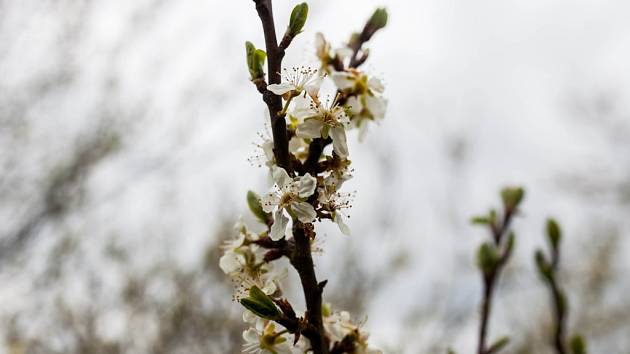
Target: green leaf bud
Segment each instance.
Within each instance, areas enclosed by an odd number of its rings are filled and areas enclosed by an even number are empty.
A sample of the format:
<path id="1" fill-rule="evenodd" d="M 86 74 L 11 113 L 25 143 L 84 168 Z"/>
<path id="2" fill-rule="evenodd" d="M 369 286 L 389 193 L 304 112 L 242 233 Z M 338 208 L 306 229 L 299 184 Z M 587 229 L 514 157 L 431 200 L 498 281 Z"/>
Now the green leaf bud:
<path id="1" fill-rule="evenodd" d="M 570 344 L 572 354 L 587 354 L 586 343 L 582 336 L 578 335 L 576 335 L 571 339 Z"/>
<path id="2" fill-rule="evenodd" d="M 524 196 L 524 189 L 520 187 L 507 187 L 501 190 L 501 197 L 505 208 L 509 210 L 513 210 L 517 208 Z"/>
<path id="3" fill-rule="evenodd" d="M 291 36 L 295 36 L 301 32 L 306 21 L 308 16 L 308 6 L 306 2 L 296 5 L 293 9 L 290 18 L 289 26 L 288 31 Z"/>
<path id="4" fill-rule="evenodd" d="M 494 270 L 498 263 L 500 259 L 498 252 L 495 246 L 487 242 L 482 244 L 478 250 L 477 257 L 477 264 L 484 274 L 490 273 Z"/>
<path id="5" fill-rule="evenodd" d="M 546 229 L 548 238 L 550 243 L 553 248 L 554 249 L 558 249 L 559 243 L 561 239 L 561 230 L 559 225 L 554 219 L 550 218 L 547 221 Z"/>
<path id="6" fill-rule="evenodd" d="M 388 19 L 388 14 L 386 9 L 384 8 L 377 8 L 371 17 L 368 21 L 367 26 L 374 32 L 385 27 L 387 25 Z"/>
<path id="7" fill-rule="evenodd" d="M 249 292 L 249 297 L 241 299 L 240 302 L 243 306 L 259 317 L 272 320 L 278 318 L 281 314 L 272 299 L 256 286 L 253 286 Z"/>
<path id="8" fill-rule="evenodd" d="M 247 41 L 245 45 L 246 47 L 246 59 L 249 72 L 252 80 L 258 79 L 264 76 L 264 72 L 263 68 L 264 62 L 266 58 L 266 54 L 263 50 L 257 49 L 251 42 Z"/>

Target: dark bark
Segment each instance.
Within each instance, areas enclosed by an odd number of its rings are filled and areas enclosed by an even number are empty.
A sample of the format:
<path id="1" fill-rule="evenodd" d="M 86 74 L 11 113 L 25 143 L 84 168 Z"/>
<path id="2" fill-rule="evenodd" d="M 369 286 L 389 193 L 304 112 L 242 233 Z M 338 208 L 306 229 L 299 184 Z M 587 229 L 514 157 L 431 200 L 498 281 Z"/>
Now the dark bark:
<path id="1" fill-rule="evenodd" d="M 258 14 L 261 20 L 264 34 L 268 66 L 268 78 L 269 84 L 279 84 L 281 81 L 281 69 L 282 59 L 284 55 L 284 49 L 278 46 L 273 15 L 271 0 L 254 0 Z M 285 117 L 279 114 L 282 109 L 282 98 L 274 94 L 265 88 L 263 94 L 263 100 L 268 106 L 274 144 L 274 153 L 277 164 L 285 169 L 290 175 L 292 172 L 291 162 L 289 156 L 287 130 Z"/>
<path id="2" fill-rule="evenodd" d="M 309 338 L 314 353 L 321 354 L 329 354 L 329 343 L 323 327 L 322 314 L 322 292 L 324 283 L 318 283 L 314 269 L 311 251 L 311 235 L 314 235 L 312 229 L 312 224 L 307 224 L 297 223 L 293 230 L 295 246 L 290 257 L 290 262 L 297 271 L 300 278 L 307 306 L 306 318 L 309 324 L 316 328 L 318 334 Z"/>

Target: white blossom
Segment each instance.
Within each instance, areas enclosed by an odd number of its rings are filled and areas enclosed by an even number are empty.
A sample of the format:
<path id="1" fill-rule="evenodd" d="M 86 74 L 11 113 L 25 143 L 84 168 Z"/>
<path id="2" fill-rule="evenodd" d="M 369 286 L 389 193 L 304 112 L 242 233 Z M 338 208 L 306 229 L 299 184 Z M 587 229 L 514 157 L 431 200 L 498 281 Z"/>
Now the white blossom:
<path id="1" fill-rule="evenodd" d="M 267 322 L 262 331 L 254 327 L 250 328 L 243 332 L 243 339 L 246 341 L 243 345 L 243 353 L 260 354 L 291 354 L 293 351 L 289 340 L 285 335 L 275 331 L 275 324 L 272 322 Z"/>
<path id="2" fill-rule="evenodd" d="M 285 210 L 289 215 L 293 214 L 301 222 L 305 223 L 312 222 L 316 217 L 316 213 L 312 205 L 305 200 L 314 193 L 317 183 L 316 179 L 309 174 L 292 179 L 283 168 L 275 167 L 272 173 L 277 189 L 274 191 L 263 196 L 262 201 L 262 207 L 265 212 L 274 212 L 274 222 L 271 228 L 270 237 L 274 240 L 278 240 L 285 236 L 289 218 L 285 216 Z"/>
<path id="3" fill-rule="evenodd" d="M 336 154 L 342 158 L 348 157 L 348 151 L 346 133 L 345 129 L 351 123 L 345 112 L 344 108 L 338 105 L 336 100 L 329 104 L 325 105 L 318 101 L 312 101 L 306 102 L 301 106 L 295 108 L 294 115 L 303 120 L 303 122 L 297 126 L 296 135 L 305 138 L 317 138 L 321 137 L 326 138 L 331 137 L 333 144 L 333 149 Z M 304 105 L 308 103 L 308 106 Z"/>
<path id="4" fill-rule="evenodd" d="M 352 193 L 342 193 L 336 191 L 336 184 L 332 184 L 326 184 L 322 187 L 318 188 L 318 201 L 324 210 L 327 210 L 330 214 L 333 220 L 337 225 L 342 233 L 349 236 L 351 232 L 346 223 L 347 216 L 343 211 L 351 207 L 350 201 L 351 203 Z"/>
<path id="5" fill-rule="evenodd" d="M 332 73 L 332 78 L 338 88 L 351 94 L 346 103 L 350 113 L 352 124 L 360 130 L 359 137 L 362 140 L 367 130 L 366 120 L 379 121 L 383 119 L 385 115 L 387 107 L 387 101 L 382 95 L 384 90 L 384 86 L 380 79 L 373 77 L 369 77 L 362 72 L 354 69 L 348 71 Z"/>
<path id="6" fill-rule="evenodd" d="M 347 311 L 342 311 L 333 313 L 328 316 L 324 317 L 324 326 L 327 332 L 330 336 L 332 342 L 341 341 L 346 336 L 351 334 L 354 338 L 355 349 L 354 354 L 381 354 L 383 353 L 379 350 L 371 348 L 367 345 L 368 333 L 352 322 L 350 315 Z"/>
<path id="7" fill-rule="evenodd" d="M 317 96 L 322 82 L 322 76 L 318 74 L 318 70 L 307 67 L 295 67 L 289 72 L 285 67 L 283 74 L 283 81 L 279 84 L 270 84 L 267 88 L 275 94 L 281 96 L 290 93 L 294 96 L 297 96 L 305 90 L 310 96 Z"/>

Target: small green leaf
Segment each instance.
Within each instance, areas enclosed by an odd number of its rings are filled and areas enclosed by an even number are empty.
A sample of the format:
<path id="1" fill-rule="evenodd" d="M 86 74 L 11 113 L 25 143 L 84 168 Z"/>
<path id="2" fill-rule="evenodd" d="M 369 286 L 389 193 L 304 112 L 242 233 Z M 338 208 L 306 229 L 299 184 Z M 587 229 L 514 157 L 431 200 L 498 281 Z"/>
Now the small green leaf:
<path id="1" fill-rule="evenodd" d="M 497 216 L 497 214 L 496 209 L 491 209 L 489 213 L 489 218 L 492 224 L 496 224 Z"/>
<path id="2" fill-rule="evenodd" d="M 261 199 L 256 193 L 252 191 L 247 191 L 247 203 L 250 210 L 253 214 L 261 223 L 266 225 L 271 218 L 271 214 L 264 211 L 261 204 Z"/>
<path id="3" fill-rule="evenodd" d="M 280 312 L 271 298 L 263 292 L 258 287 L 254 286 L 250 289 L 249 298 L 244 298 L 239 301 L 242 305 L 253 313 L 262 318 L 269 319 L 275 319 L 280 316 Z"/>
<path id="4" fill-rule="evenodd" d="M 576 335 L 571 339 L 570 344 L 572 354 L 587 354 L 586 343 L 582 336 L 578 335 Z"/>
<path id="5" fill-rule="evenodd" d="M 547 228 L 547 235 L 550 243 L 553 248 L 556 249 L 558 248 L 560 240 L 561 240 L 561 230 L 559 225 L 554 219 L 550 218 L 547 221 L 546 230 Z"/>
<path id="6" fill-rule="evenodd" d="M 522 200 L 525 192 L 523 188 L 519 187 L 507 187 L 501 190 L 501 196 L 505 209 L 512 210 L 516 209 Z"/>
<path id="7" fill-rule="evenodd" d="M 486 225 L 491 223 L 490 218 L 486 216 L 476 216 L 470 219 L 472 224 L 481 225 Z"/>
<path id="8" fill-rule="evenodd" d="M 388 14 L 386 9 L 384 8 L 377 8 L 369 20 L 367 25 L 375 32 L 376 31 L 383 28 L 387 25 L 388 19 Z"/>
<path id="9" fill-rule="evenodd" d="M 245 45 L 246 45 L 246 60 L 249 72 L 252 80 L 254 80 L 263 77 L 264 75 L 263 65 L 266 57 L 266 53 L 262 50 L 256 48 L 251 42 L 247 41 Z"/>
<path id="10" fill-rule="evenodd" d="M 510 340 L 508 336 L 504 337 L 503 337 L 498 340 L 488 348 L 487 352 L 490 353 L 495 353 L 506 347 Z"/>
<path id="11" fill-rule="evenodd" d="M 297 5 L 293 8 L 290 19 L 288 30 L 291 36 L 295 36 L 301 32 L 306 21 L 308 16 L 308 6 L 306 2 Z"/>
<path id="12" fill-rule="evenodd" d="M 513 231 L 511 231 L 508 235 L 508 237 L 505 251 L 507 255 L 508 254 L 511 254 L 512 251 L 514 246 L 515 240 L 515 235 Z"/>

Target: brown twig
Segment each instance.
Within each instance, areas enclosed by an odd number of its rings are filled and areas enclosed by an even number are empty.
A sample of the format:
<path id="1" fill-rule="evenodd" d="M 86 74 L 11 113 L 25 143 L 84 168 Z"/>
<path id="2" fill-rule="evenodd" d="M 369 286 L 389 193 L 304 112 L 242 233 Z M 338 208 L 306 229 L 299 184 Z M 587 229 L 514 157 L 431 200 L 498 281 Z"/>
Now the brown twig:
<path id="1" fill-rule="evenodd" d="M 511 247 L 506 247 L 503 251 L 499 263 L 489 272 L 483 274 L 483 297 L 481 307 L 481 314 L 477 354 L 491 354 L 490 350 L 487 345 L 487 336 L 494 290 L 499 276 L 511 254 Z M 502 243 L 502 241 L 507 233 L 514 213 L 514 209 L 506 209 L 503 219 L 500 225 L 491 224 L 491 230 L 494 243 L 498 248 Z"/>
<path id="2" fill-rule="evenodd" d="M 306 318 L 309 324 L 315 327 L 317 331 L 309 337 L 314 354 L 329 354 L 329 341 L 326 335 L 323 327 L 322 312 L 322 293 L 325 283 L 318 283 L 315 273 L 314 268 L 311 251 L 311 238 L 315 236 L 312 228 L 312 224 L 303 224 L 298 222 L 293 228 L 293 234 L 295 242 L 295 246 L 289 256 L 290 262 L 297 271 L 301 281 L 307 307 Z"/>
<path id="3" fill-rule="evenodd" d="M 258 14 L 262 23 L 265 41 L 268 65 L 268 78 L 269 84 L 278 84 L 282 81 L 280 73 L 282 61 L 284 54 L 284 49 L 278 46 L 275 29 L 271 0 L 254 0 Z M 267 104 L 269 112 L 274 144 L 274 153 L 277 164 L 285 169 L 288 173 L 292 173 L 291 161 L 289 157 L 288 141 L 286 121 L 284 117 L 278 114 L 282 109 L 282 99 L 265 88 L 263 95 L 263 100 Z"/>

